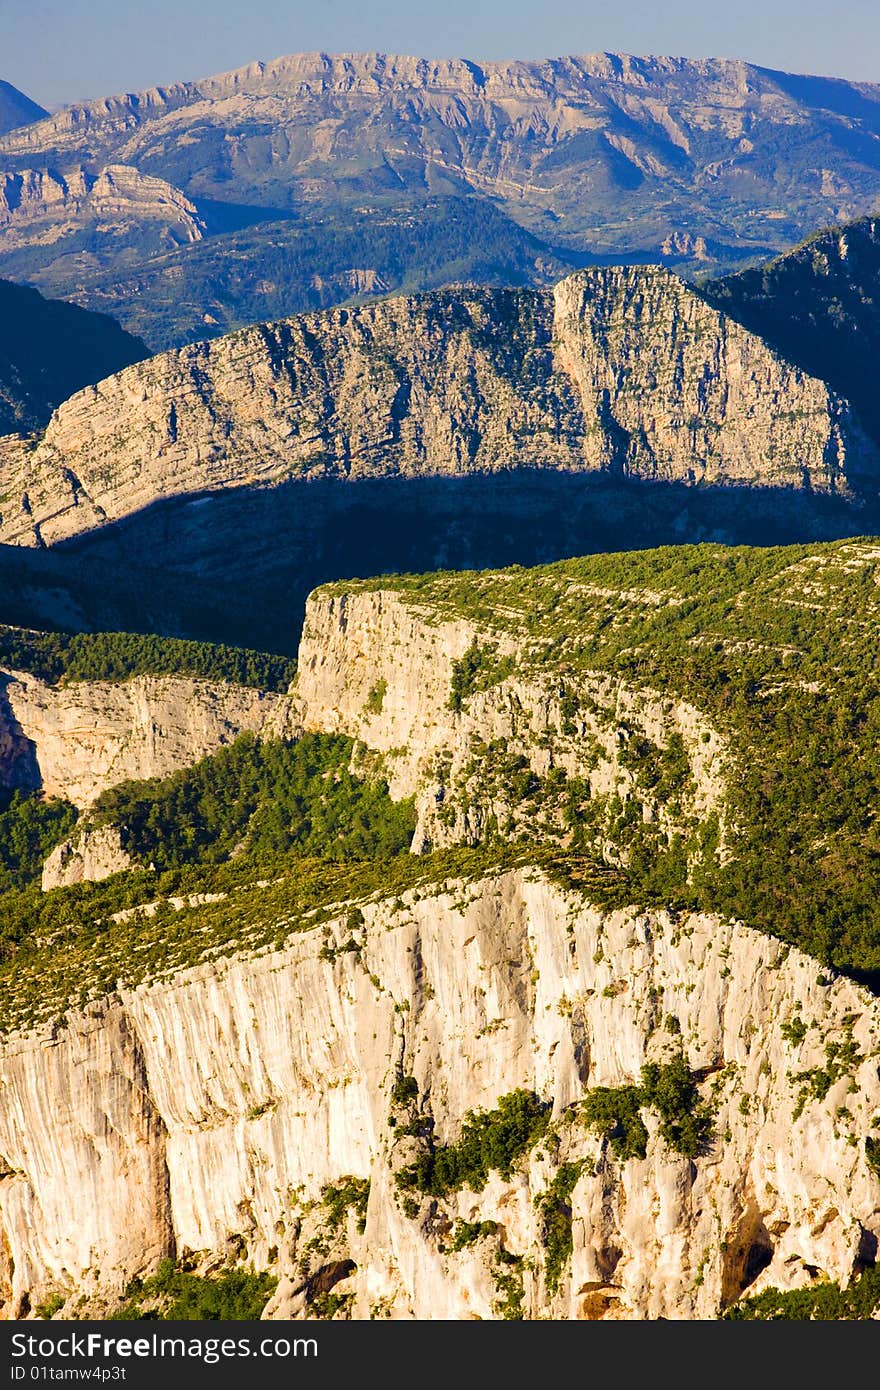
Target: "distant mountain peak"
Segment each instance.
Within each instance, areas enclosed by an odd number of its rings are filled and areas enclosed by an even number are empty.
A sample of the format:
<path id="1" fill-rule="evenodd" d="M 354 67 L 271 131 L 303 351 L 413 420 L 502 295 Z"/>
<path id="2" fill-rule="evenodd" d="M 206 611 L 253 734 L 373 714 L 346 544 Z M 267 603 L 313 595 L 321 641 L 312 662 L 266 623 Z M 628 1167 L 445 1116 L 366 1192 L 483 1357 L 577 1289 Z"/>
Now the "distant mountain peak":
<path id="1" fill-rule="evenodd" d="M 560 87 L 566 95 L 591 82 L 622 82 L 638 88 L 664 79 L 712 77 L 730 83 L 742 91 L 748 76 L 759 85 L 761 76 L 773 86 L 777 78 L 799 82 L 826 81 L 774 72 L 737 59 L 598 51 L 527 60 L 515 59 L 478 62 L 465 56 L 440 58 L 376 51 L 328 52 L 316 50 L 285 54 L 193 80 L 160 84 L 135 92 L 121 92 L 68 104 L 51 115 L 61 128 L 86 122 L 116 119 L 123 110 L 143 120 L 158 116 L 165 110 L 234 96 L 303 95 L 311 90 L 332 91 L 373 90 L 377 92 L 416 88 L 422 90 L 485 90 L 487 95 L 511 96 L 511 86 L 534 98 Z M 29 102 L 35 113 L 25 119 L 32 122 L 51 114 Z M 840 88 L 854 85 L 840 78 Z M 13 127 L 0 125 L 0 135 Z"/>
<path id="2" fill-rule="evenodd" d="M 45 118 L 49 113 L 19 90 L 7 82 L 0 80 L 0 135 Z"/>

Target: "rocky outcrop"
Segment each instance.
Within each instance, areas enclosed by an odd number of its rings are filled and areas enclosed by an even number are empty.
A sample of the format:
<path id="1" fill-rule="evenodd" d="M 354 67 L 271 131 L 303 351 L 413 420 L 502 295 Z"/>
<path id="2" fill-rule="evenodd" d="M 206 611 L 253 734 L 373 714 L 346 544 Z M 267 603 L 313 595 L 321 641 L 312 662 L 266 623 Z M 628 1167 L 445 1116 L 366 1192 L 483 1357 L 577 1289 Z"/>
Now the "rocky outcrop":
<path id="1" fill-rule="evenodd" d="M 723 855 L 727 823 L 726 782 L 731 760 L 727 742 L 695 706 L 603 673 L 587 673 L 561 683 L 558 674 L 516 662 L 517 641 L 471 620 L 427 618 L 418 601 L 391 590 L 320 590 L 309 600 L 296 682 L 288 696 L 172 678 L 140 677 L 126 683 L 79 682 L 57 689 L 23 674 L 7 678 L 4 715 L 0 704 L 0 784 L 42 790 L 86 808 L 107 788 L 125 780 L 162 776 L 193 763 L 247 729 L 271 738 L 294 739 L 304 730 L 344 734 L 380 757 L 393 800 L 415 797 L 418 819 L 411 847 L 418 853 L 458 844 L 481 844 L 494 826 L 533 835 L 540 805 L 542 834 L 565 844 L 563 816 L 567 779 L 582 779 L 595 821 L 595 845 L 611 863 L 620 857 L 606 831 L 612 799 L 632 802 L 660 836 L 669 838 L 687 822 L 716 823 Z M 102 878 L 131 866 L 122 826 L 97 825 L 85 818 L 73 837 L 55 848 L 44 866 L 43 889 Z M 499 672 L 454 705 L 450 698 L 457 666 L 474 650 L 491 654 Z M 668 788 L 658 795 L 656 765 L 675 746 L 688 767 L 678 797 Z M 524 801 L 510 778 L 510 766 L 532 769 L 534 797 Z M 653 761 L 642 767 L 628 755 L 634 740 Z"/>
<path id="2" fill-rule="evenodd" d="M 206 228 L 195 207 L 180 190 L 161 179 L 124 164 L 109 164 L 96 174 L 81 166 L 66 169 L 63 173 L 49 168 L 16 170 L 0 173 L 0 232 L 5 253 L 24 247 L 64 241 L 87 228 L 90 232 L 118 238 L 131 223 L 137 227 L 141 241 L 149 237 L 152 227 L 158 251 L 165 240 L 165 249 L 201 239 Z"/>
<path id="3" fill-rule="evenodd" d="M 880 475 L 880 464 L 853 434 L 851 455 L 845 438 L 849 414 L 819 380 L 795 373 L 760 340 L 702 302 L 680 282 L 663 272 L 617 272 L 568 277 L 555 290 L 554 337 L 557 365 L 575 382 L 588 426 L 601 428 L 605 436 L 605 466 L 629 477 L 690 483 L 813 488 L 826 494 L 858 489 L 862 467 Z"/>
<path id="4" fill-rule="evenodd" d="M 880 1109 L 878 1001 L 850 982 L 817 977 L 816 962 L 738 924 L 656 910 L 602 910 L 526 869 L 363 903 L 354 928 L 349 910 L 263 954 L 210 961 L 70 1014 L 61 1027 L 7 1037 L 0 1054 L 0 1221 L 5 1259 L 1 1285 L 7 1317 L 55 1294 L 97 1310 L 166 1253 L 192 1252 L 209 1267 L 231 1254 L 281 1276 L 271 1316 L 307 1316 L 316 1291 L 334 1286 L 355 1317 L 493 1318 L 517 1304 L 527 1318 L 710 1318 L 746 1288 L 796 1287 L 826 1276 L 845 1282 L 870 1259 L 880 1233 L 880 1179 L 866 1159 L 865 1140 Z M 554 1108 L 551 1132 L 504 1178 L 430 1199 L 401 1192 L 394 1178 L 424 1147 L 425 1120 L 433 1120 L 435 1143 L 455 1142 L 467 1110 L 491 1108 L 518 1087 L 534 1091 Z M 681 1048 L 711 1112 L 712 1138 L 695 1158 L 673 1152 L 647 1109 L 647 1155 L 623 1160 L 578 1109 L 590 1088 L 633 1083 L 647 1060 L 663 1062 Z M 571 1248 L 552 1293 L 540 1200 L 568 1163 Z M 322 1191 L 351 1176 L 371 1180 L 362 1231 L 351 1220 L 320 1226 Z M 468 1245 L 451 1240 L 456 1221 L 488 1223 Z M 844 1059 L 823 1091 L 810 1083 L 831 1055 Z"/>
<path id="5" fill-rule="evenodd" d="M 106 1279 L 119 1280 L 149 1252 L 149 1259 L 163 1258 L 169 1251 L 168 1192 L 162 1124 L 145 1083 L 143 1054 L 119 1006 L 110 1005 L 104 1017 L 105 1029 L 74 1028 L 57 1047 L 40 1038 L 25 1039 L 17 1052 L 15 1089 L 25 1109 L 2 1107 L 6 1120 L 0 1184 L 6 1213 L 0 1258 L 7 1295 L 16 1290 L 4 1309 L 6 1318 L 23 1312 L 21 1291 L 40 1285 L 50 1246 L 64 1266 L 72 1261 L 80 1270 L 83 1293 Z M 56 1178 L 34 1184 L 28 1174 L 36 1171 Z M 3 1095 L 11 1099 L 9 1071 L 3 1075 Z M 111 1170 L 125 1177 L 120 1185 L 108 1182 Z M 99 1268 L 102 1256 L 111 1258 L 104 1275 Z M 48 1248 L 44 1239 L 51 1227 L 55 1231 Z"/>
<path id="6" fill-rule="evenodd" d="M 42 887 L 43 891 L 87 881 L 96 882 L 132 867 L 133 861 L 123 844 L 122 832 L 117 826 L 84 824 L 72 838 L 61 843 L 51 852 L 44 864 L 42 874 Z"/>
<path id="7" fill-rule="evenodd" d="M 235 685 L 169 676 L 137 676 L 124 683 L 82 681 L 53 687 L 27 673 L 8 673 L 0 699 L 0 786 L 42 789 L 45 795 L 60 797 L 84 809 L 107 788 L 124 780 L 166 776 L 231 742 L 243 731 L 258 732 L 287 697 Z"/>
<path id="8" fill-rule="evenodd" d="M 878 461 L 843 401 L 769 351 L 762 342 L 709 307 L 673 276 L 654 267 L 579 272 L 548 292 L 460 290 L 295 318 L 157 356 L 74 396 L 56 412 L 39 447 L 24 457 L 19 447 L 0 451 L 0 480 L 4 497 L 0 540 L 18 544 L 49 544 L 93 530 L 163 499 L 298 480 L 467 477 L 531 468 L 602 478 L 785 489 L 842 498 L 876 494 Z"/>

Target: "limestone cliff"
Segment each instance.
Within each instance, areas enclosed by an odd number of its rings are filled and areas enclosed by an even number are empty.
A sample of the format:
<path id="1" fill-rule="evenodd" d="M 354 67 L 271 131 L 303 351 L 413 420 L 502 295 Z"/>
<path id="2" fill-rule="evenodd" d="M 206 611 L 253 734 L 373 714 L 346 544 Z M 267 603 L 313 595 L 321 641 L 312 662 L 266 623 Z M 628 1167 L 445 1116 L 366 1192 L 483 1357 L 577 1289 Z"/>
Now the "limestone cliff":
<path id="1" fill-rule="evenodd" d="M 82 681 L 58 688 L 18 673 L 5 684 L 6 715 L 0 719 L 0 785 L 34 787 L 87 809 L 105 789 L 125 780 L 162 776 L 191 764 L 248 729 L 271 738 L 294 739 L 304 730 L 344 734 L 380 756 L 393 800 L 416 797 L 417 823 L 411 847 L 418 853 L 460 844 L 479 845 L 494 826 L 508 836 L 534 831 L 539 807 L 541 833 L 551 841 L 567 843 L 561 800 L 569 779 L 583 779 L 595 822 L 595 846 L 610 863 L 622 862 L 609 827 L 613 799 L 634 805 L 663 841 L 689 822 L 717 821 L 722 854 L 727 821 L 726 779 L 731 763 L 727 741 L 696 706 L 602 672 L 567 678 L 516 659 L 524 650 L 513 637 L 469 619 L 443 619 L 395 590 L 348 591 L 318 590 L 309 600 L 296 682 L 287 695 L 180 679 L 141 677 L 123 684 Z M 58 845 L 44 865 L 43 889 L 105 877 L 131 866 L 122 826 L 96 825 L 86 817 L 71 838 Z M 631 744 L 643 742 L 657 759 L 677 748 L 684 760 L 679 793 L 657 790 L 630 755 Z M 455 706 L 450 697 L 457 668 L 475 651 L 490 658 L 483 681 Z M 533 775 L 533 797 L 522 797 L 512 773 L 521 778 L 525 768 Z"/>
<path id="2" fill-rule="evenodd" d="M 123 265 L 135 258 L 165 255 L 202 239 L 207 225 L 195 206 L 177 187 L 150 172 L 142 172 L 128 164 L 112 162 L 98 169 L 77 165 L 66 167 L 0 168 L 0 254 L 5 274 L 11 279 L 38 283 L 49 293 L 65 300 L 81 298 L 69 278 L 72 265 L 87 278 L 107 258 L 116 258 Z M 67 269 L 55 279 L 38 276 L 37 263 L 43 257 Z M 94 308 L 112 313 L 113 305 L 95 303 Z"/>
<path id="3" fill-rule="evenodd" d="M 418 797 L 416 848 L 496 837 L 496 846 L 317 871 L 294 859 L 253 883 L 246 863 L 206 890 L 148 902 L 118 899 L 60 931 L 53 899 L 45 933 L 14 942 L 0 974 L 0 1288 L 7 1317 L 58 1304 L 62 1314 L 100 1315 L 117 1305 L 128 1282 L 171 1254 L 208 1273 L 239 1262 L 278 1277 L 266 1317 L 531 1318 L 712 1318 L 746 1292 L 849 1280 L 876 1262 L 880 1232 L 880 1003 L 865 987 L 720 911 L 663 908 L 616 869 L 627 849 L 609 822 L 615 802 L 665 845 L 679 829 L 717 829 L 709 854 L 736 852 L 729 787 L 768 766 L 755 735 L 710 719 L 711 666 L 688 698 L 635 680 L 638 664 L 601 662 L 600 634 L 617 621 L 625 655 L 690 614 L 689 634 L 736 665 L 754 647 L 769 665 L 752 669 L 744 710 L 770 724 L 779 687 L 813 690 L 789 655 L 791 602 L 802 624 L 828 622 L 817 673 L 836 672 L 856 594 L 867 644 L 877 550 L 865 543 L 773 561 L 760 579 L 753 555 L 666 556 L 489 575 L 394 579 L 331 586 L 312 597 L 292 693 L 252 702 L 249 717 L 270 736 L 303 728 L 347 733 L 384 757 L 393 795 Z M 457 1144 L 473 1111 L 490 1112 L 520 1090 L 546 1112 L 537 1140 L 475 1179 L 434 1181 L 427 1163 Z M 686 1068 L 685 1114 L 701 1124 L 687 1144 L 645 1089 L 644 1066 Z M 717 631 L 691 607 L 706 575 L 730 563 L 744 571 L 715 603 L 735 624 Z M 570 830 L 553 795 L 561 780 L 579 786 L 578 814 L 595 838 L 589 853 L 560 854 Z M 122 846 L 108 838 L 67 848 L 51 867 L 61 877 Z M 0 747 L 9 767 L 28 752 L 24 716 L 0 726 Z M 848 761 L 829 764 L 836 788 L 861 771 L 847 726 Z M 41 688 L 24 699 L 11 681 L 10 706 L 26 712 L 49 698 Z M 825 830 L 804 804 L 794 806 L 813 844 Z M 64 709 L 85 687 L 51 692 Z M 198 682 L 187 682 L 186 709 L 197 709 Z M 134 681 L 114 698 L 133 701 Z"/>
<path id="4" fill-rule="evenodd" d="M 484 622 L 444 617 L 418 605 L 418 598 L 388 590 L 347 591 L 320 590 L 308 601 L 295 693 L 297 717 L 305 728 L 348 734 L 384 755 L 392 796 L 415 796 L 419 817 L 413 845 L 418 850 L 459 843 L 480 843 L 492 822 L 510 834 L 534 824 L 536 804 L 522 800 L 504 769 L 527 767 L 541 780 L 555 771 L 586 779 L 595 804 L 613 793 L 640 805 L 643 817 L 674 828 L 675 818 L 725 816 L 725 775 L 730 759 L 726 741 L 697 708 L 649 689 L 634 689 L 617 677 L 598 673 L 567 683 L 556 670 L 516 669 L 515 655 L 522 647 L 511 634 L 493 634 Z M 626 755 L 628 742 L 640 735 L 660 751 L 679 739 L 690 768 L 688 789 L 682 803 L 662 802 L 643 785 Z M 456 708 L 450 697 L 456 665 L 471 651 L 492 651 L 484 688 L 477 688 Z M 542 800 L 542 832 L 552 837 L 562 835 L 551 794 Z M 578 704 L 576 718 L 569 711 L 576 692 Z"/>
<path id="5" fill-rule="evenodd" d="M 81 167 L 70 169 L 62 175 L 48 169 L 30 169 L 0 174 L 0 226 L 5 251 L 71 236 L 79 220 L 109 235 L 119 235 L 126 222 L 157 223 L 169 234 L 168 246 L 201 239 L 205 227 L 193 204 L 177 189 L 162 180 L 122 164 L 110 164 L 96 175 Z"/>
<path id="6" fill-rule="evenodd" d="M 93 802 L 105 789 L 123 780 L 163 776 L 190 764 L 247 731 L 258 732 L 286 697 L 226 683 L 167 676 L 139 676 L 123 683 L 82 681 L 54 687 L 27 673 L 0 673 L 0 787 L 16 787 L 61 797 L 82 808 Z"/>
<path id="7" fill-rule="evenodd" d="M 787 359 L 846 393 L 875 439 L 880 439 L 880 417 L 873 366 L 880 348 L 880 310 L 877 287 L 880 276 L 880 218 L 875 216 L 821 231 L 768 264 L 708 284 L 702 289 L 708 300 L 767 341 Z"/>
<path id="8" fill-rule="evenodd" d="M 56 412 L 42 441 L 27 451 L 17 442 L 0 450 L 0 479 L 3 495 L 0 540 L 25 545 L 49 544 L 99 528 L 168 497 L 279 484 L 286 480 L 462 477 L 531 468 L 608 478 L 791 489 L 846 498 L 876 495 L 879 463 L 846 405 L 821 382 L 786 364 L 758 339 L 711 308 L 671 275 L 654 267 L 579 272 L 550 291 L 458 290 L 293 318 L 154 357 L 72 397 Z"/>
<path id="9" fill-rule="evenodd" d="M 168 1253 L 192 1252 L 208 1268 L 232 1254 L 281 1276 L 268 1316 L 308 1316 L 318 1290 L 333 1288 L 355 1317 L 711 1318 L 746 1288 L 802 1286 L 825 1276 L 845 1282 L 874 1256 L 880 1231 L 880 1179 L 868 1161 L 864 1143 L 880 1113 L 880 1013 L 876 999 L 844 979 L 817 978 L 816 962 L 738 924 L 656 910 L 600 910 L 534 871 L 522 869 L 363 902 L 354 923 L 349 910 L 260 954 L 215 960 L 117 993 L 49 1029 L 8 1036 L 0 1054 L 2 1289 L 7 1317 L 54 1295 L 94 1310 L 112 1303 L 129 1279 Z M 551 1129 L 508 1176 L 432 1199 L 402 1192 L 394 1177 L 423 1149 L 430 1119 L 436 1144 L 455 1142 L 467 1110 L 491 1107 L 518 1087 L 553 1104 Z M 624 1159 L 585 1123 L 580 1103 L 591 1088 L 633 1083 L 645 1061 L 662 1061 L 682 1048 L 711 1113 L 712 1139 L 693 1159 L 672 1151 L 648 1110 L 646 1157 Z M 553 1293 L 542 1200 L 561 1173 L 569 1180 L 570 1246 Z M 353 1175 L 370 1183 L 364 1221 L 331 1221 L 322 1206 L 327 1187 Z M 831 1057 L 842 1059 L 823 1092 L 810 1083 Z M 454 1240 L 458 1220 L 484 1224 L 464 1242 Z"/>

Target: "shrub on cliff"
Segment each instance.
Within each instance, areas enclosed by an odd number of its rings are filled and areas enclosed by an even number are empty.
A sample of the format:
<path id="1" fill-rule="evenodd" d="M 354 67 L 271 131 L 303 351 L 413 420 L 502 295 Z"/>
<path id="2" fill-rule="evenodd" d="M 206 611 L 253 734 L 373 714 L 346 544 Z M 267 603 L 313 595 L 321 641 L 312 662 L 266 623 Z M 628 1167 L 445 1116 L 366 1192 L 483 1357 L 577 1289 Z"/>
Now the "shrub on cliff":
<path id="1" fill-rule="evenodd" d="M 479 1192 L 485 1185 L 490 1171 L 497 1171 L 506 1181 L 509 1177 L 515 1162 L 535 1144 L 546 1131 L 551 1107 L 532 1092 L 518 1089 L 500 1098 L 496 1109 L 488 1112 L 470 1112 L 466 1115 L 458 1143 L 432 1148 L 396 1176 L 398 1185 L 405 1190 L 417 1189 L 436 1197 L 466 1187 Z"/>
<path id="2" fill-rule="evenodd" d="M 138 1320 L 253 1321 L 258 1320 L 278 1281 L 270 1275 L 237 1268 L 224 1271 L 215 1277 L 200 1276 L 182 1268 L 170 1258 L 161 1262 L 155 1275 L 143 1281 L 134 1280 L 127 1289 L 127 1302 L 112 1316 L 110 1320 Z"/>

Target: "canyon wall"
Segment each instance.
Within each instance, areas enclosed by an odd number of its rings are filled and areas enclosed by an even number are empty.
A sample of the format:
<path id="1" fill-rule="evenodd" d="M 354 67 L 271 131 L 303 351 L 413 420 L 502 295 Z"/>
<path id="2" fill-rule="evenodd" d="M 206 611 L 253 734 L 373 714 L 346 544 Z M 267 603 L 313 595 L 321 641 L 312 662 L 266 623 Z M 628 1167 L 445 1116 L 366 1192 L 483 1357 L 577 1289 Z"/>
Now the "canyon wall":
<path id="1" fill-rule="evenodd" d="M 711 1318 L 746 1287 L 799 1287 L 824 1277 L 845 1281 L 874 1257 L 880 1232 L 880 1179 L 866 1159 L 865 1142 L 880 1111 L 880 1016 L 876 999 L 843 978 L 829 980 L 812 960 L 740 925 L 659 910 L 601 910 L 526 868 L 365 902 L 355 926 L 348 911 L 257 956 L 214 960 L 106 999 L 48 1029 L 8 1036 L 0 1053 L 0 1196 L 5 1314 L 15 1316 L 55 1293 L 90 1310 L 112 1303 L 129 1280 L 167 1253 L 191 1252 L 208 1269 L 232 1254 L 280 1276 L 268 1316 L 306 1316 L 319 1288 L 349 1295 L 354 1317 L 495 1318 L 513 1301 L 527 1317 Z M 436 1144 L 456 1141 L 466 1114 L 524 1087 L 552 1104 L 552 1128 L 506 1179 L 494 1172 L 483 1189 L 406 1199 L 394 1178 L 424 1147 L 394 1092 L 399 1077 L 412 1077 L 411 1118 L 432 1119 Z M 663 1062 L 682 1048 L 712 1115 L 712 1139 L 695 1158 L 673 1152 L 649 1111 L 646 1157 L 623 1159 L 584 1120 L 580 1105 L 590 1088 L 633 1083 L 646 1060 Z M 554 1293 L 548 1287 L 539 1199 L 566 1163 L 578 1165 L 570 1196 L 572 1249 Z M 371 1181 L 364 1221 L 320 1228 L 323 1192 L 351 1176 Z M 828 1045 L 844 1043 L 847 1057 L 820 1100 L 809 1076 L 828 1065 Z M 456 1221 L 489 1222 L 480 1238 L 455 1249 Z"/>
<path id="2" fill-rule="evenodd" d="M 55 687 L 22 672 L 1 672 L 0 677 L 0 787 L 35 790 L 68 800 L 81 809 L 90 804 L 106 789 L 124 780 L 166 776 L 231 742 L 243 731 L 258 732 L 286 700 L 283 696 L 233 684 L 169 676 L 140 675 L 126 682 L 78 681 Z"/>

